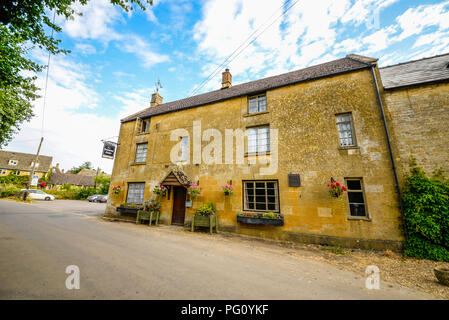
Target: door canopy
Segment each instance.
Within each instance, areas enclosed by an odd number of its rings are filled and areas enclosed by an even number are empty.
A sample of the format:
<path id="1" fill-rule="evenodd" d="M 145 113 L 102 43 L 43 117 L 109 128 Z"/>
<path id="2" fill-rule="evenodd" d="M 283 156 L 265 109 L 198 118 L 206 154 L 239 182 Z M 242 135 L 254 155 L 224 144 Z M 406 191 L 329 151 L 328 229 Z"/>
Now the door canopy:
<path id="1" fill-rule="evenodd" d="M 164 178 L 160 184 L 162 185 L 171 186 L 179 186 L 188 187 L 192 184 L 192 180 L 182 171 L 178 169 L 174 169 Z"/>

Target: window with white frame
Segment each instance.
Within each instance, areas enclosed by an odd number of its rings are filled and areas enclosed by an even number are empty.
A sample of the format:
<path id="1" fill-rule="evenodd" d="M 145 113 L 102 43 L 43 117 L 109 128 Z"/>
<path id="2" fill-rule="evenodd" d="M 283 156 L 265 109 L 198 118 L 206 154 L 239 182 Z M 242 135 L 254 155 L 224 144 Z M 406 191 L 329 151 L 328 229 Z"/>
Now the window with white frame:
<path id="1" fill-rule="evenodd" d="M 336 115 L 337 128 L 338 130 L 340 142 L 340 146 L 344 147 L 347 146 L 355 146 L 356 144 L 352 118 L 352 114 L 350 113 L 344 113 L 346 114 L 342 114 Z"/>
<path id="2" fill-rule="evenodd" d="M 141 133 L 148 133 L 150 129 L 150 119 L 145 119 L 147 120 L 142 120 L 141 129 Z"/>
<path id="3" fill-rule="evenodd" d="M 363 187 L 363 183 L 362 179 L 358 178 L 346 178 L 345 180 L 346 182 L 348 199 L 350 210 L 350 217 L 368 217 L 365 200 Z"/>
<path id="4" fill-rule="evenodd" d="M 264 94 L 260 95 L 259 95 L 251 97 L 248 98 L 248 114 L 262 112 L 267 110 L 266 101 L 266 95 Z"/>
<path id="5" fill-rule="evenodd" d="M 5 175 L 7 172 L 7 170 L 5 169 L 0 169 L 0 173 L 1 175 Z"/>
<path id="6" fill-rule="evenodd" d="M 9 160 L 8 165 L 15 166 L 18 164 L 18 160 Z"/>
<path id="7" fill-rule="evenodd" d="M 147 153 L 148 143 L 139 143 L 141 144 L 137 144 L 135 162 L 138 163 L 145 163 L 146 161 L 146 157 Z"/>
<path id="8" fill-rule="evenodd" d="M 245 211 L 260 211 L 275 212 L 279 212 L 279 198 L 278 185 L 277 181 L 243 181 L 244 192 L 243 196 L 244 208 Z"/>
<path id="9" fill-rule="evenodd" d="M 39 166 L 39 164 L 37 161 L 35 167 L 36 168 L 40 167 Z M 32 161 L 30 166 L 33 167 L 34 163 L 34 161 Z"/>
<path id="10" fill-rule="evenodd" d="M 179 161 L 186 161 L 188 160 L 189 148 L 189 141 L 188 136 L 183 136 L 185 137 L 181 137 L 181 152 L 180 156 Z"/>
<path id="11" fill-rule="evenodd" d="M 270 135 L 269 126 L 261 126 L 257 127 L 247 128 L 248 143 L 248 147 L 247 152 L 250 153 L 255 153 L 270 152 Z"/>
<path id="12" fill-rule="evenodd" d="M 144 195 L 145 183 L 129 183 L 128 186 L 127 203 L 134 204 L 141 204 L 143 203 Z"/>

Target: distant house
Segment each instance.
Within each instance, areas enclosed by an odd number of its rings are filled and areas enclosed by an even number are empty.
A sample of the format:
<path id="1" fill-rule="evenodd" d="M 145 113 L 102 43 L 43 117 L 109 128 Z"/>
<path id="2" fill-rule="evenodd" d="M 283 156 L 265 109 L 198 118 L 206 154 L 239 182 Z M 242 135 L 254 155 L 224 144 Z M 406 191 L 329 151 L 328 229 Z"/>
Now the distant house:
<path id="1" fill-rule="evenodd" d="M 95 187 L 95 177 L 97 176 L 97 171 L 94 169 L 83 169 L 76 174 L 70 173 L 66 173 L 62 170 L 59 169 L 59 164 L 57 164 L 56 167 L 52 168 L 50 177 L 48 183 L 50 188 L 59 188 L 66 184 L 79 187 Z M 98 174 L 102 174 L 111 177 L 100 170 Z"/>
<path id="2" fill-rule="evenodd" d="M 84 171 L 84 169 L 77 174 L 68 173 L 64 173 L 64 170 L 61 171 L 59 168 L 59 163 L 57 166 L 52 168 L 50 177 L 48 183 L 50 188 L 55 188 L 57 189 L 61 187 L 66 184 L 79 187 L 94 187 L 95 185 L 94 179 L 96 174 L 96 170 L 91 170 L 95 173 L 92 175 L 90 174 L 90 170 Z"/>
<path id="3" fill-rule="evenodd" d="M 7 174 L 13 173 L 17 175 L 30 175 L 36 156 L 35 154 L 22 153 L 18 152 L 6 151 L 0 150 L 0 176 L 9 175 Z M 35 174 L 41 177 L 47 173 L 50 169 L 53 157 L 50 156 L 40 155 L 37 162 L 35 166 Z"/>

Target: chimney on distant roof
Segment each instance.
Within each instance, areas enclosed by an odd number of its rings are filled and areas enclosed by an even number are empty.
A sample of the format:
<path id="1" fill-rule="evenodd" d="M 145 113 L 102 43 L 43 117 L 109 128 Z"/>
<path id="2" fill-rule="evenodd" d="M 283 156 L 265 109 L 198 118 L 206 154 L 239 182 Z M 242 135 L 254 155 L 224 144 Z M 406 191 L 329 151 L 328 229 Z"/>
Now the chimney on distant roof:
<path id="1" fill-rule="evenodd" d="M 152 94 L 151 101 L 151 107 L 155 107 L 161 104 L 162 104 L 163 98 L 158 92 L 156 92 Z"/>
<path id="2" fill-rule="evenodd" d="M 225 72 L 222 73 L 222 89 L 228 88 L 232 86 L 232 76 L 230 72 L 229 73 L 229 69 L 225 69 Z"/>

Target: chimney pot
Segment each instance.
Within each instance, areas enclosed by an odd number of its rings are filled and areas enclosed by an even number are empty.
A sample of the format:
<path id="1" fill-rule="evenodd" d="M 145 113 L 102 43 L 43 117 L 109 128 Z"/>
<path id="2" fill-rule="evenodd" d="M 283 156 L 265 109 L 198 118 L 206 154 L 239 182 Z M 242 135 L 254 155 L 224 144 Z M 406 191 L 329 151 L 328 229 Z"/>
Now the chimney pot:
<path id="1" fill-rule="evenodd" d="M 228 68 L 227 69 L 226 67 L 225 72 L 222 73 L 222 89 L 228 88 L 232 86 L 232 76 Z"/>
<path id="2" fill-rule="evenodd" d="M 151 101 L 151 107 L 155 107 L 161 104 L 162 104 L 163 98 L 158 92 L 156 92 L 152 94 Z"/>

